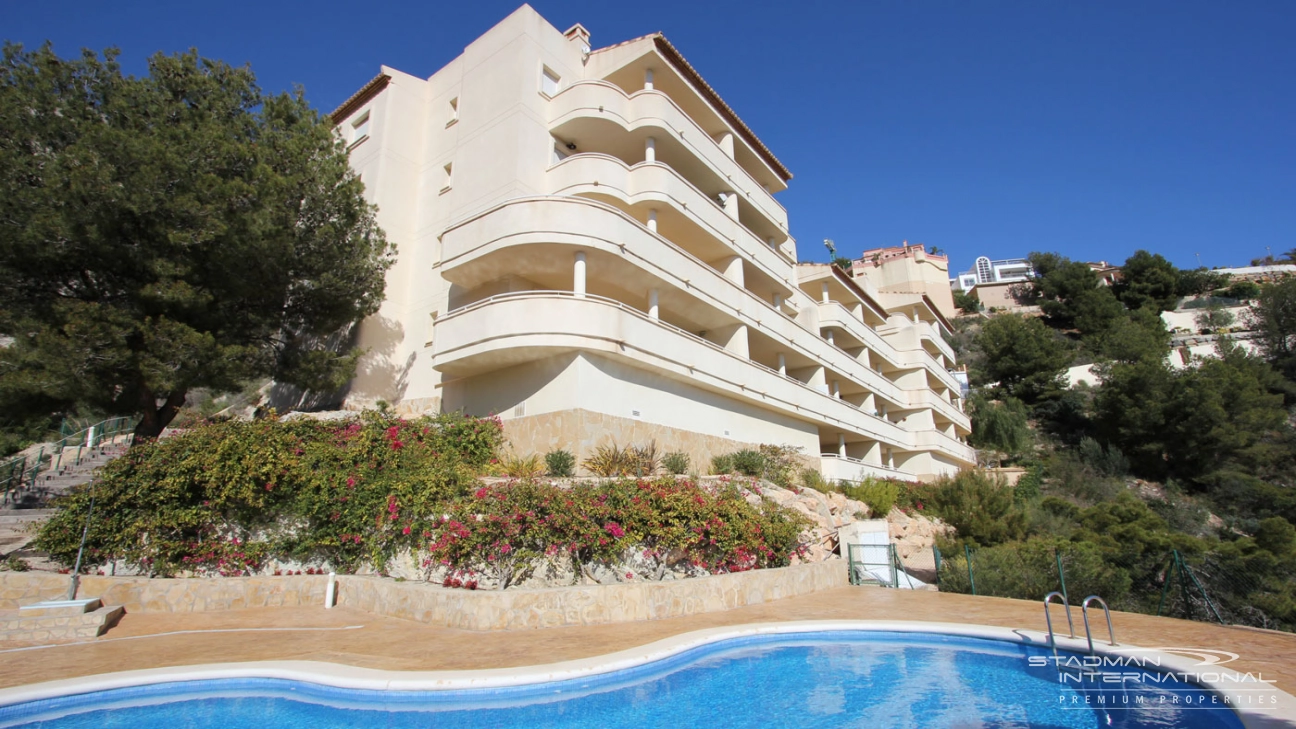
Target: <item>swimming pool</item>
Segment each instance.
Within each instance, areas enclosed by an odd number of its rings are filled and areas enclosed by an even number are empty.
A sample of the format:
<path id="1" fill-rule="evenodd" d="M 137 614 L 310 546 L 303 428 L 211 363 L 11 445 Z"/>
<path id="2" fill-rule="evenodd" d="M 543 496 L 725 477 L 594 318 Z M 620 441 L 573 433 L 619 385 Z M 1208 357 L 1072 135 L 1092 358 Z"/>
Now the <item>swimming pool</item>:
<path id="1" fill-rule="evenodd" d="M 1152 670 L 1139 672 L 1143 679 L 1107 683 L 1055 663 L 1050 650 L 1029 643 L 933 633 L 836 630 L 815 632 L 750 634 L 690 647 L 658 661 L 567 680 L 485 688 L 418 691 L 347 688 L 273 678 L 232 678 L 151 684 L 36 700 L 0 707 L 0 727 L 96 728 L 113 727 L 394 727 L 572 727 L 834 727 L 1046 727 L 1050 729 L 1105 727 L 1243 727 L 1236 714 L 1218 701 L 1221 695 Z"/>

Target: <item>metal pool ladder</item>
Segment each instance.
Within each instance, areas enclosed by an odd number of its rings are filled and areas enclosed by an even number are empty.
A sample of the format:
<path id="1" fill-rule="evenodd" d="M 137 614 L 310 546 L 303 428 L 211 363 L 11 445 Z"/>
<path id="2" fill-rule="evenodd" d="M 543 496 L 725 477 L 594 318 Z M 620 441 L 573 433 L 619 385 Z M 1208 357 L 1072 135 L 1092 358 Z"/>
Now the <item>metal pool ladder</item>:
<path id="1" fill-rule="evenodd" d="M 1089 595 L 1082 603 L 1082 615 L 1090 656 L 1095 654 L 1092 636 L 1087 614 L 1089 604 L 1096 601 L 1103 608 L 1109 632 L 1109 639 L 1111 647 L 1117 645 L 1114 635 L 1109 608 L 1103 599 L 1096 595 Z M 1043 600 L 1050 647 L 1056 652 L 1056 640 L 1054 631 L 1052 627 L 1049 607 L 1055 596 L 1060 600 L 1064 607 L 1068 621 L 1069 637 L 1075 638 L 1074 626 L 1071 616 L 1069 603 L 1064 593 L 1057 591 L 1052 591 Z"/>

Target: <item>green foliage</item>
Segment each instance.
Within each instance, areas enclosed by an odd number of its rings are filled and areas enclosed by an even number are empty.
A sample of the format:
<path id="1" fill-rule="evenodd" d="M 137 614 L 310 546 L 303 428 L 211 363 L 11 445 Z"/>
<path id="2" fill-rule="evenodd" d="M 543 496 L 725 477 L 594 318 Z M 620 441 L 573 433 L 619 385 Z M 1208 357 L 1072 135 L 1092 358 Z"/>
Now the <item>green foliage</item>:
<path id="1" fill-rule="evenodd" d="M 1190 296 L 1203 294 L 1225 286 L 1228 281 L 1228 275 L 1219 273 L 1201 267 L 1197 269 L 1180 269 L 1176 289 L 1178 296 Z"/>
<path id="2" fill-rule="evenodd" d="M 168 576 L 183 572 L 230 575 L 253 573 L 272 558 L 325 563 L 344 570 L 367 565 L 380 570 L 397 551 L 418 546 L 420 534 L 440 519 L 445 502 L 466 494 L 503 442 L 499 419 L 477 419 L 451 414 L 405 421 L 385 413 L 369 412 L 354 422 L 324 422 L 306 419 L 283 422 L 270 418 L 249 422 L 219 422 L 199 426 L 169 439 L 142 444 L 105 466 L 92 487 L 80 487 L 56 502 L 60 510 L 41 528 L 33 545 L 64 564 L 73 563 L 92 494 L 95 508 L 87 539 L 86 563 L 92 566 L 120 558 L 152 575 Z"/>
<path id="3" fill-rule="evenodd" d="M 638 463 L 638 459 L 632 447 L 621 448 L 614 443 L 609 443 L 598 446 L 595 450 L 583 463 L 585 469 L 597 476 L 610 477 L 631 475 Z"/>
<path id="4" fill-rule="evenodd" d="M 1252 327 L 1258 334 L 1258 344 L 1266 359 L 1289 379 L 1296 379 L 1296 278 L 1266 286 L 1259 291 L 1254 305 Z"/>
<path id="5" fill-rule="evenodd" d="M 1262 293 L 1264 287 L 1250 281 L 1236 281 L 1221 291 L 1215 292 L 1220 296 L 1227 298 L 1243 301 L 1247 301 L 1258 298 Z"/>
<path id="6" fill-rule="evenodd" d="M 578 576 L 596 565 L 613 563 L 632 550 L 643 557 L 650 578 L 660 578 L 666 570 L 683 566 L 718 573 L 787 565 L 792 556 L 803 552 L 799 534 L 810 524 L 804 517 L 766 500 L 754 507 L 735 488 L 708 489 L 689 481 L 666 478 L 650 481 L 617 480 L 561 488 L 537 482 L 523 482 L 482 488 L 443 507 L 448 515 L 429 534 L 428 562 L 459 573 L 484 575 L 505 588 L 527 577 L 542 558 L 569 560 Z"/>
<path id="7" fill-rule="evenodd" d="M 808 467 L 800 470 L 800 482 L 802 486 L 822 493 L 829 493 L 837 490 L 835 486 L 825 479 L 824 479 L 818 468 Z"/>
<path id="8" fill-rule="evenodd" d="M 1149 308 L 1156 313 L 1176 308 L 1182 274 L 1172 263 L 1159 254 L 1152 254 L 1145 250 L 1138 250 L 1128 258 L 1122 268 L 1122 276 L 1117 285 L 1117 293 L 1122 303 L 1131 309 Z"/>
<path id="9" fill-rule="evenodd" d="M 766 465 L 766 458 L 759 450 L 743 449 L 730 454 L 733 471 L 744 476 L 759 477 L 764 474 Z"/>
<path id="10" fill-rule="evenodd" d="M 30 567 L 26 561 L 16 555 L 11 554 L 0 566 L 9 571 L 16 572 L 25 572 L 30 570 Z"/>
<path id="11" fill-rule="evenodd" d="M 871 518 L 884 518 L 898 503 L 901 493 L 900 485 L 888 479 L 867 478 L 856 485 L 844 482 L 839 485 L 839 490 L 848 498 L 865 503 L 869 508 Z"/>
<path id="12" fill-rule="evenodd" d="M 666 454 L 662 460 L 662 466 L 667 473 L 674 475 L 681 475 L 685 474 L 689 471 L 690 463 L 690 458 L 687 453 L 681 452 L 672 452 Z"/>
<path id="13" fill-rule="evenodd" d="M 975 314 L 981 312 L 985 306 L 979 299 L 968 292 L 960 291 L 953 292 L 954 305 L 966 314 Z"/>
<path id="14" fill-rule="evenodd" d="M 1131 311 L 1110 321 L 1106 328 L 1092 334 L 1087 340 L 1087 344 L 1102 357 L 1119 362 L 1131 363 L 1146 360 L 1163 360 L 1169 355 L 1171 335 L 1154 306 Z"/>
<path id="15" fill-rule="evenodd" d="M 798 466 L 797 457 L 802 448 L 788 445 L 761 444 L 758 449 L 764 461 L 762 478 L 784 488 L 791 486 L 794 474 Z"/>
<path id="16" fill-rule="evenodd" d="M 1118 449 L 1110 445 L 1104 446 L 1093 438 L 1085 437 L 1080 442 L 1078 448 L 1078 454 L 1081 460 L 1098 474 L 1105 477 L 1116 477 L 1125 475 L 1129 467 L 1128 461 Z"/>
<path id="17" fill-rule="evenodd" d="M 1001 479 L 979 470 L 968 470 L 951 477 L 945 477 L 917 490 L 917 496 L 927 510 L 955 528 L 960 541 L 976 545 L 990 546 L 1018 539 L 1025 535 L 1026 514 L 1015 502 L 1012 487 L 1007 486 Z"/>
<path id="18" fill-rule="evenodd" d="M 1009 397 L 1001 401 L 992 401 L 977 393 L 969 401 L 972 430 L 968 440 L 974 447 L 994 450 L 1012 456 L 1024 454 L 1031 446 L 1032 437 L 1024 404 L 1015 398 Z"/>
<path id="19" fill-rule="evenodd" d="M 1214 333 L 1232 326 L 1236 318 L 1232 312 L 1227 311 L 1221 302 L 1217 299 L 1211 298 L 1202 311 L 1195 316 L 1195 323 L 1199 330 L 1205 333 Z"/>
<path id="20" fill-rule="evenodd" d="M 734 461 L 732 454 L 723 454 L 721 455 L 713 456 L 711 460 L 711 474 L 716 475 L 732 474 L 735 470 Z"/>
<path id="21" fill-rule="evenodd" d="M 574 455 L 566 450 L 561 449 L 548 452 L 545 456 L 546 471 L 549 476 L 562 478 L 571 477 L 575 475 L 576 460 Z"/>
<path id="22" fill-rule="evenodd" d="M 546 468 L 540 457 L 535 454 L 523 456 L 509 452 L 502 455 L 491 471 L 495 475 L 499 475 L 514 478 L 534 478 L 542 475 L 546 472 Z"/>
<path id="23" fill-rule="evenodd" d="M 351 378 L 359 351 L 343 346 L 351 326 L 378 309 L 392 254 L 330 119 L 311 108 L 301 94 L 262 93 L 251 70 L 188 54 L 152 56 L 145 76 L 123 76 L 115 50 L 60 60 L 48 45 L 33 51 L 6 44 L 0 64 L 0 280 L 0 336 L 13 339 L 0 353 L 0 398 L 6 411 L 16 408 L 38 421 L 79 405 L 106 414 L 143 414 L 136 434 L 153 438 L 172 419 L 194 387 L 236 392 L 247 381 L 261 377 L 319 392 L 331 392 Z"/>
<path id="24" fill-rule="evenodd" d="M 1057 254 L 1033 252 L 1027 256 L 1035 272 L 1035 277 L 1031 280 L 1032 296 L 1037 299 L 1041 310 L 1053 326 L 1068 329 L 1077 326 L 1077 317 L 1088 317 L 1089 326 L 1096 327 L 1103 315 L 1110 310 L 1109 297 L 1096 292 L 1102 287 L 1097 275 L 1087 264 L 1070 260 Z"/>
<path id="25" fill-rule="evenodd" d="M 1011 315 L 1001 315 L 984 322 L 975 340 L 975 346 L 985 357 L 985 366 L 977 376 L 986 383 L 996 382 L 1009 395 L 1030 405 L 1062 389 L 1061 375 L 1072 359 L 1070 348 L 1067 342 L 1037 319 Z"/>

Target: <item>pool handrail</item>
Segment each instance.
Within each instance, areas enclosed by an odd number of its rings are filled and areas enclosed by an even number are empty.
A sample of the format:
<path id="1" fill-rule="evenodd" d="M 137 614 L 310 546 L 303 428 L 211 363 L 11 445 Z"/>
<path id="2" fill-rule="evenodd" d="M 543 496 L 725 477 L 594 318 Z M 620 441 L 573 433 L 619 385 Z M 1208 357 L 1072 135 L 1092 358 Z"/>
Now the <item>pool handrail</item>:
<path id="1" fill-rule="evenodd" d="M 1114 630 L 1112 625 L 1109 607 L 1102 598 L 1096 595 L 1090 595 L 1083 600 L 1082 605 L 1082 614 L 1090 655 L 1095 653 L 1087 615 L 1087 609 L 1091 601 L 1096 601 L 1100 604 L 1104 611 L 1109 632 L 1110 645 L 1116 647 L 1117 643 L 1114 636 Z"/>
<path id="2" fill-rule="evenodd" d="M 1052 627 L 1049 606 L 1054 596 L 1058 597 L 1063 605 L 1067 618 L 1070 638 L 1075 638 L 1074 626 L 1070 611 L 1070 606 L 1065 595 L 1059 591 L 1054 591 L 1047 594 L 1043 600 L 1050 647 L 1056 649 L 1056 645 L 1055 634 Z"/>

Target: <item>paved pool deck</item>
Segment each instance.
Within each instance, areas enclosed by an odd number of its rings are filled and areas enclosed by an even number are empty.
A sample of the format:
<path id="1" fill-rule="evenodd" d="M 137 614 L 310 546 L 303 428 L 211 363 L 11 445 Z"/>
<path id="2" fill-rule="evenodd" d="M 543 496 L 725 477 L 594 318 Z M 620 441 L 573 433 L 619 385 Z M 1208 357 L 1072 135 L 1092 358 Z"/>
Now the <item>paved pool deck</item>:
<path id="1" fill-rule="evenodd" d="M 126 614 L 117 626 L 98 639 L 42 647 L 0 643 L 0 688 L 133 669 L 266 660 L 307 660 L 389 670 L 464 670 L 539 665 L 612 653 L 695 630 L 753 623 L 811 620 L 903 620 L 977 624 L 1044 632 L 1044 614 L 1040 602 L 869 587 L 848 587 L 720 612 L 643 622 L 529 630 L 480 632 L 441 628 L 340 607 L 264 608 L 203 613 Z M 1296 695 L 1296 635 L 1118 612 L 1112 616 L 1118 642 L 1146 647 L 1196 648 L 1229 651 L 1240 656 L 1226 667 L 1276 680 L 1278 688 Z M 1100 615 L 1090 614 L 1096 636 L 1105 636 L 1105 624 Z M 1064 634 L 1066 622 L 1059 605 L 1054 608 L 1054 625 Z M 1073 616 L 1081 633 L 1079 609 L 1073 609 Z"/>

